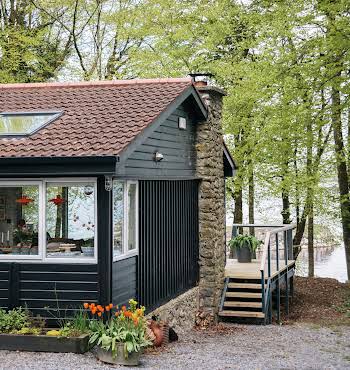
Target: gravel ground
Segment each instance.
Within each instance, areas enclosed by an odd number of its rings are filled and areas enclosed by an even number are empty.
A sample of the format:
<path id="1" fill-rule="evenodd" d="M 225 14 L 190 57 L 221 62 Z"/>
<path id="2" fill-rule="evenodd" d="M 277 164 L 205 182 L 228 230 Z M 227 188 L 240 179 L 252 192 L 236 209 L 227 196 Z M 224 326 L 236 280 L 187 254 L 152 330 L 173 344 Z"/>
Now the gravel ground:
<path id="1" fill-rule="evenodd" d="M 350 369 L 350 326 L 340 326 L 329 328 L 312 325 L 299 324 L 283 326 L 272 325 L 268 326 L 250 326 L 221 324 L 214 329 L 203 331 L 192 331 L 187 336 L 159 351 L 143 354 L 140 368 L 149 369 L 212 369 Z M 90 353 L 84 355 L 43 353 L 32 353 L 0 351 L 0 369 L 60 369 L 107 369 L 118 368 L 108 366 L 100 362 Z"/>

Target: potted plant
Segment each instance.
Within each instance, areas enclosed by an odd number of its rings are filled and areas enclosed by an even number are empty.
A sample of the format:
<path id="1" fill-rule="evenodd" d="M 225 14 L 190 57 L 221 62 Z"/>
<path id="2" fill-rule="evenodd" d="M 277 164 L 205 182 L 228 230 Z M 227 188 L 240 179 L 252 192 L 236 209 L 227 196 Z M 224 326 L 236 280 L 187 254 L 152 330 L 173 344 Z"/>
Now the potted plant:
<path id="1" fill-rule="evenodd" d="M 130 366 L 135 366 L 139 364 L 140 353 L 143 348 L 152 344 L 148 338 L 146 333 L 147 327 L 147 323 L 144 315 L 145 307 L 137 308 L 137 302 L 134 300 L 129 300 L 129 307 L 123 306 L 120 310 L 112 304 L 105 306 L 85 303 L 84 307 L 90 309 L 91 314 L 93 319 L 90 324 L 91 335 L 90 338 L 90 343 L 97 346 L 96 354 L 98 359 L 106 363 Z"/>
<path id="2" fill-rule="evenodd" d="M 26 228 L 18 228 L 14 230 L 13 235 L 13 240 L 15 245 L 12 249 L 13 254 L 30 254 L 30 249 L 33 241 L 34 233 Z"/>
<path id="3" fill-rule="evenodd" d="M 256 250 L 261 243 L 255 236 L 247 235 L 237 235 L 237 236 L 230 240 L 229 245 L 231 249 L 232 250 L 236 250 L 238 262 L 243 263 L 247 263 L 251 262 L 252 256 L 252 255 Z"/>

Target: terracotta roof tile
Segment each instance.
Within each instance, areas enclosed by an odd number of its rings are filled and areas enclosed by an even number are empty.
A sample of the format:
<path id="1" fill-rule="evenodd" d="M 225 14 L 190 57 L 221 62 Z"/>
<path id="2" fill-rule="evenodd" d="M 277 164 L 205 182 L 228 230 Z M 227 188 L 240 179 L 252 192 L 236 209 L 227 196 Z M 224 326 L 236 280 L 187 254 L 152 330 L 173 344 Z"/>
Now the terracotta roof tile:
<path id="1" fill-rule="evenodd" d="M 192 84 L 191 79 L 158 79 L 154 80 L 139 80 L 69 83 L 0 84 L 0 112 L 11 112 L 20 111 L 24 112 L 47 111 L 64 111 L 63 115 L 56 120 L 30 136 L 11 138 L 0 138 L 0 157 L 55 157 L 80 156 L 117 155 L 145 128 L 151 123 L 187 88 Z"/>

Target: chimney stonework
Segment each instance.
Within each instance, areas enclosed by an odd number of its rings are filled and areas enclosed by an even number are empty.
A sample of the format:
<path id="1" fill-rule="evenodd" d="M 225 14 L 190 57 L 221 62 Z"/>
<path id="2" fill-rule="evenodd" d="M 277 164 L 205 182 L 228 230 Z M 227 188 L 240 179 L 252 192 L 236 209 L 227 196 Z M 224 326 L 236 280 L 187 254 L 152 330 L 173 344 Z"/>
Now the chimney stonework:
<path id="1" fill-rule="evenodd" d="M 198 124 L 196 142 L 197 166 L 196 174 L 201 180 L 199 187 L 199 264 L 200 268 L 199 291 L 197 323 L 204 322 L 208 323 L 216 321 L 224 280 L 225 256 L 225 187 L 223 161 L 223 136 L 221 120 L 222 114 L 222 103 L 224 92 L 217 88 L 210 86 L 196 86 L 208 108 L 208 120 Z"/>

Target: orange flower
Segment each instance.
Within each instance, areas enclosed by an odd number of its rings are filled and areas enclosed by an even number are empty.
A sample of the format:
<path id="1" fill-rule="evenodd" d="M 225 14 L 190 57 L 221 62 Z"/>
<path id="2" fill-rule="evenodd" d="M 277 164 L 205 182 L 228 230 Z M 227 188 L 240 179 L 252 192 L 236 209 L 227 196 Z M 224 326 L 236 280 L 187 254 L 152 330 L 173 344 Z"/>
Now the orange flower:
<path id="1" fill-rule="evenodd" d="M 113 307 L 113 303 L 110 303 L 109 306 L 110 309 L 114 308 Z M 117 306 L 116 307 L 117 309 Z"/>
<path id="2" fill-rule="evenodd" d="M 124 314 L 125 317 L 130 317 L 128 318 L 132 317 L 132 312 L 128 311 L 125 311 Z"/>
<path id="3" fill-rule="evenodd" d="M 122 309 L 123 312 L 127 311 L 126 310 L 126 306 L 124 304 L 121 309 Z"/>
<path id="4" fill-rule="evenodd" d="M 106 313 L 107 312 L 111 311 L 110 310 L 110 306 L 108 305 L 109 306 L 105 306 Z"/>
<path id="5" fill-rule="evenodd" d="M 116 317 L 118 317 L 120 313 L 119 311 L 116 311 L 115 314 Z"/>
<path id="6" fill-rule="evenodd" d="M 95 307 L 95 303 L 91 303 L 90 308 L 91 309 Z"/>
<path id="7" fill-rule="evenodd" d="M 99 311 L 103 312 L 104 310 L 104 308 L 100 305 L 98 305 L 96 306 Z"/>
<path id="8" fill-rule="evenodd" d="M 96 307 L 93 307 L 91 310 L 92 315 L 95 315 L 97 311 Z"/>
<path id="9" fill-rule="evenodd" d="M 102 315 L 102 313 L 100 312 L 98 312 L 98 316 L 101 317 Z"/>
<path id="10" fill-rule="evenodd" d="M 141 309 L 137 309 L 136 312 L 138 316 L 142 316 L 143 315 L 143 311 Z"/>
<path id="11" fill-rule="evenodd" d="M 135 326 L 137 326 L 139 322 L 139 319 L 137 318 L 136 317 L 133 321 Z"/>
<path id="12" fill-rule="evenodd" d="M 89 308 L 89 303 L 84 303 L 83 306 L 86 310 L 87 309 Z"/>

